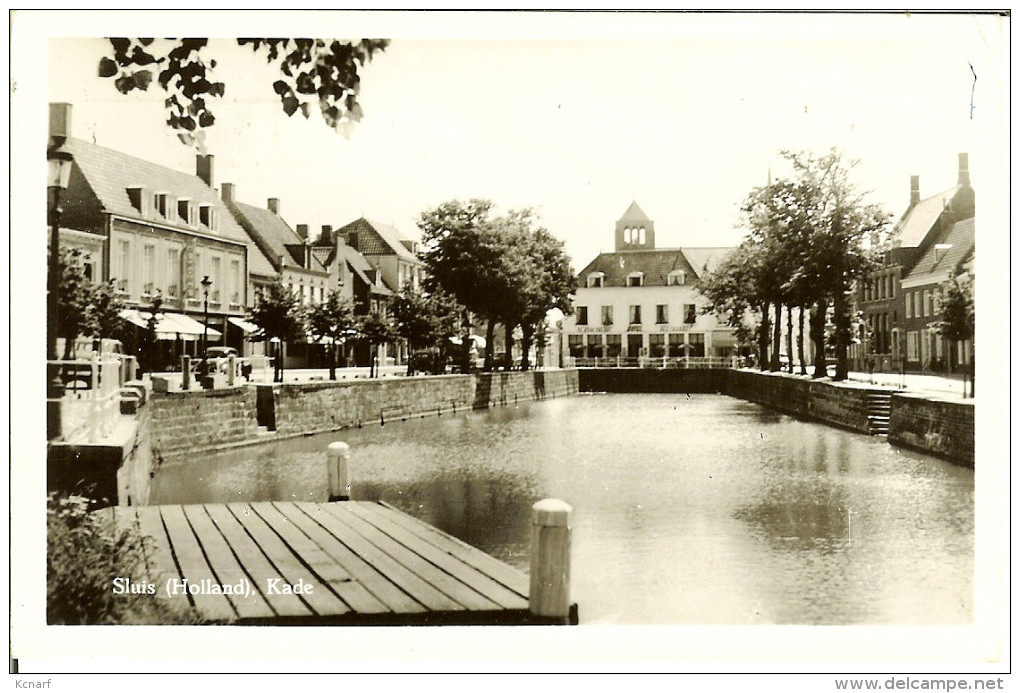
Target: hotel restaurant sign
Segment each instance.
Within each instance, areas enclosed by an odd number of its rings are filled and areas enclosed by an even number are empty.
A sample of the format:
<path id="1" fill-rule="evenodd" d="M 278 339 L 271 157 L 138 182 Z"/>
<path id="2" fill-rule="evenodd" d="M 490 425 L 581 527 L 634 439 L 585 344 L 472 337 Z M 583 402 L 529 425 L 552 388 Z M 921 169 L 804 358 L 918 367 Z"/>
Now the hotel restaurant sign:
<path id="1" fill-rule="evenodd" d="M 658 330 L 648 330 L 652 332 L 671 333 L 677 333 L 690 332 L 693 326 L 692 324 L 673 325 L 664 324 L 655 326 Z M 576 327 L 577 333 L 609 333 L 613 331 L 613 325 L 582 325 Z M 631 333 L 645 331 L 642 325 L 629 325 L 626 331 Z"/>

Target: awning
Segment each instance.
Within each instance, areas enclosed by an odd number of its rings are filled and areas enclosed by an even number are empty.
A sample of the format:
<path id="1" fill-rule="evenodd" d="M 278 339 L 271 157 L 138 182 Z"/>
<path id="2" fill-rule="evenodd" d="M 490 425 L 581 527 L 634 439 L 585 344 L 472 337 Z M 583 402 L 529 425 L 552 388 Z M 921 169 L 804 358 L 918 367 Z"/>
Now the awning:
<path id="1" fill-rule="evenodd" d="M 228 317 L 228 321 L 232 324 L 238 327 L 247 334 L 251 334 L 259 332 L 260 328 L 256 325 L 239 317 Z"/>
<path id="2" fill-rule="evenodd" d="M 183 314 L 175 313 L 157 313 L 157 322 L 156 326 L 157 338 L 161 340 L 172 340 L 178 337 L 188 341 L 201 336 L 205 333 L 205 325 Z M 147 329 L 149 320 L 152 314 L 147 311 L 142 311 L 135 309 L 126 309 L 119 314 L 122 318 L 142 329 Z M 210 338 L 218 338 L 223 335 L 216 328 L 208 327 L 208 334 Z"/>

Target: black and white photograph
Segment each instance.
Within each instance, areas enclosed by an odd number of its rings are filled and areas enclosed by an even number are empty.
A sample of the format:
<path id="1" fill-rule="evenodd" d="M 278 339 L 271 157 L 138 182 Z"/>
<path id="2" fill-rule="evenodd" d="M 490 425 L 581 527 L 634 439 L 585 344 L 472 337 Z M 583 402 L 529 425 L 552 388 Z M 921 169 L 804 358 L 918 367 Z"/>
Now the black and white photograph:
<path id="1" fill-rule="evenodd" d="M 11 10 L 10 675 L 33 688 L 60 674 L 259 673 L 687 673 L 695 690 L 779 684 L 791 690 L 1008 688 L 1011 546 L 1009 409 L 1010 11 L 101 11 Z"/>

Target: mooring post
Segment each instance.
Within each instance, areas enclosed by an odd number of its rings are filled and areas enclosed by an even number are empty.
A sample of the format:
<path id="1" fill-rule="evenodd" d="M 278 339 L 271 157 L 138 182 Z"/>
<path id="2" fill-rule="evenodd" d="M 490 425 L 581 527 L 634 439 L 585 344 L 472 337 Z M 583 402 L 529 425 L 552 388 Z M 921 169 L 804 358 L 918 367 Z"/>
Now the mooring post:
<path id="1" fill-rule="evenodd" d="M 329 502 L 350 500 L 350 488 L 349 467 L 350 449 L 348 443 L 338 441 L 330 444 L 327 448 L 328 494 Z"/>
<path id="2" fill-rule="evenodd" d="M 570 617 L 570 563 L 571 505 L 556 499 L 544 499 L 532 505 L 529 607 L 530 614 L 539 618 L 566 623 Z"/>
<path id="3" fill-rule="evenodd" d="M 185 355 L 181 357 L 182 379 L 182 390 L 186 391 L 190 389 L 190 377 L 191 373 L 190 364 L 190 356 Z"/>
<path id="4" fill-rule="evenodd" d="M 227 382 L 228 386 L 233 387 L 235 383 L 236 359 L 238 358 L 233 354 L 229 354 L 227 359 L 228 365 L 228 369 Z"/>

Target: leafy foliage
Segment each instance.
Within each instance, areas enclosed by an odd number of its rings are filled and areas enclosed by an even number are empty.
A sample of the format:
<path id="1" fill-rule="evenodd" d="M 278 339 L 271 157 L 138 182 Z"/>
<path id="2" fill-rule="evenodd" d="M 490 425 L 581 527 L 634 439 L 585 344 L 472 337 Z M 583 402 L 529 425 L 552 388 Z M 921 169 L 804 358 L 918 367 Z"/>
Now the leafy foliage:
<path id="1" fill-rule="evenodd" d="M 357 330 L 361 338 L 372 348 L 390 341 L 396 336 L 392 319 L 383 312 L 378 310 L 374 310 L 359 317 Z M 375 366 L 375 360 L 373 357 L 370 372 L 370 377 L 374 377 L 377 373 Z"/>
<path id="2" fill-rule="evenodd" d="M 64 352 L 61 357 L 67 359 L 73 356 L 75 340 L 82 335 L 104 338 L 117 337 L 124 324 L 119 315 L 125 306 L 111 284 L 94 284 L 85 271 L 86 254 L 78 248 L 60 247 L 57 267 L 59 290 L 57 325 L 57 336 L 64 339 Z"/>
<path id="3" fill-rule="evenodd" d="M 197 616 L 188 609 L 186 599 L 171 603 L 148 594 L 113 594 L 113 579 L 119 576 L 141 581 L 145 564 L 146 538 L 134 527 L 117 531 L 88 510 L 94 501 L 81 496 L 60 496 L 50 493 L 47 504 L 47 622 L 52 625 L 169 624 L 197 623 Z"/>
<path id="4" fill-rule="evenodd" d="M 208 47 L 208 39 L 192 38 L 155 40 L 151 38 L 110 38 L 111 54 L 100 58 L 98 76 L 113 79 L 116 89 L 125 95 L 135 90 L 147 91 L 154 79 L 168 95 L 164 102 L 168 124 L 185 144 L 204 149 L 204 129 L 216 122 L 209 102 L 224 95 L 227 86 L 211 75 L 217 64 L 215 59 L 206 60 L 204 53 Z M 314 106 L 318 109 L 327 125 L 348 137 L 353 125 L 361 120 L 363 111 L 358 99 L 360 88 L 359 70 L 388 45 L 388 40 L 366 39 L 355 41 L 327 39 L 242 38 L 236 42 L 241 46 L 250 46 L 255 53 L 264 52 L 267 63 L 277 65 L 281 76 L 270 85 L 280 99 L 283 111 L 290 116 L 299 111 L 308 119 Z"/>
<path id="5" fill-rule="evenodd" d="M 345 344 L 347 340 L 357 334 L 357 322 L 354 312 L 354 305 L 338 291 L 333 289 L 324 301 L 313 305 L 308 309 L 306 320 L 309 333 L 317 339 L 326 339 L 331 341 L 327 348 L 329 356 L 329 380 L 336 380 L 336 356 L 337 348 Z"/>
<path id="6" fill-rule="evenodd" d="M 283 284 L 282 279 L 278 279 L 276 282 L 267 286 L 256 306 L 251 311 L 249 319 L 261 329 L 254 338 L 265 341 L 278 340 L 281 345 L 302 335 L 303 325 L 301 306 L 295 294 Z M 284 370 L 282 354 L 282 350 L 278 350 L 277 358 L 274 359 L 274 379 L 282 383 Z"/>
<path id="7" fill-rule="evenodd" d="M 962 282 L 955 277 L 944 286 L 944 292 L 941 304 L 941 318 L 937 326 L 939 333 L 945 338 L 954 342 L 959 342 L 973 339 L 975 330 L 975 312 L 972 286 L 970 282 Z"/>
<path id="8" fill-rule="evenodd" d="M 441 290 L 429 294 L 416 289 L 410 284 L 406 284 L 389 302 L 388 311 L 393 320 L 394 331 L 395 335 L 407 341 L 411 353 L 408 362 L 408 375 L 412 375 L 416 369 L 416 364 L 426 359 L 417 357 L 417 351 L 430 349 L 438 364 L 442 363 L 448 340 L 459 332 L 460 308 L 453 298 Z M 438 370 L 437 364 L 433 364 L 433 370 Z"/>

